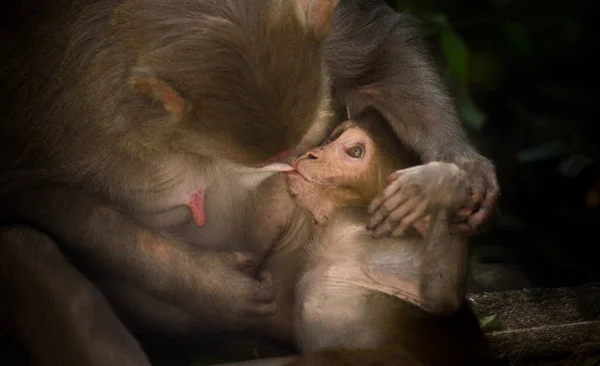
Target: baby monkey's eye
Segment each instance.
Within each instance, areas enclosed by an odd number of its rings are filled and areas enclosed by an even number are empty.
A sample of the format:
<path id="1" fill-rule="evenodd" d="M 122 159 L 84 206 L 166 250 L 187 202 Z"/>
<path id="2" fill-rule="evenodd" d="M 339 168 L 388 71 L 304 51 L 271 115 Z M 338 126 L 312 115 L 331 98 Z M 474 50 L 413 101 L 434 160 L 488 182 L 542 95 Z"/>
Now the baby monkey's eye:
<path id="1" fill-rule="evenodd" d="M 361 158 L 363 155 L 363 148 L 359 145 L 355 145 L 345 150 L 348 155 L 353 158 Z"/>

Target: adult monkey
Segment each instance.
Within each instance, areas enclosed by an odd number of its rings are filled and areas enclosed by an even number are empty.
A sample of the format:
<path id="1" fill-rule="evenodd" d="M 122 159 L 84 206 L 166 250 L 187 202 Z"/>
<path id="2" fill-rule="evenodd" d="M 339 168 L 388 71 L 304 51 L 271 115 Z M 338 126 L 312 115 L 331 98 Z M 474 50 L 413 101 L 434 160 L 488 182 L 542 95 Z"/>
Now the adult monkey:
<path id="1" fill-rule="evenodd" d="M 263 173 L 239 166 L 254 166 L 297 145 L 298 151 L 317 143 L 328 133 L 326 83 L 321 58 L 327 63 L 335 100 L 353 113 L 371 104 L 388 119 L 405 144 L 427 160 L 453 161 L 470 173 L 476 196 L 485 197 L 480 209 L 470 219 L 474 226 L 488 215 L 497 192 L 492 165 L 470 147 L 408 16 L 396 14 L 381 1 L 342 1 L 335 14 L 332 31 L 328 37 L 334 0 L 224 1 L 190 1 L 127 0 L 40 2 L 32 25 L 24 23 L 6 43 L 2 73 L 1 204 L 3 216 L 19 227 L 4 228 L 0 236 L 1 283 L 3 319 L 18 331 L 41 364 L 147 364 L 146 357 L 108 303 L 148 324 L 179 333 L 248 328 L 275 310 L 269 275 L 259 275 L 260 282 L 240 271 L 260 260 L 270 244 L 244 235 L 257 206 L 253 192 Z M 383 233 L 395 227 L 395 196 L 387 194 L 386 204 L 375 201 L 373 226 Z"/>

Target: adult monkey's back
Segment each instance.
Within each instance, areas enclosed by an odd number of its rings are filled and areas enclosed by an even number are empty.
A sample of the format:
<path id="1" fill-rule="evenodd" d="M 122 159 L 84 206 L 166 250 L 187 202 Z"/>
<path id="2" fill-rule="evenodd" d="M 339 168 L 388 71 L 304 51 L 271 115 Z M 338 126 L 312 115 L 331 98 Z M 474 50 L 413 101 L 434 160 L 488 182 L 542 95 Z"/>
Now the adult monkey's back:
<path id="1" fill-rule="evenodd" d="M 274 310 L 268 277 L 259 282 L 237 271 L 253 263 L 233 251 L 246 251 L 259 261 L 271 244 L 267 235 L 253 238 L 246 224 L 256 222 L 254 191 L 261 177 L 226 160 L 253 166 L 296 145 L 314 121 L 325 117 L 325 83 L 322 77 L 320 45 L 327 33 L 332 2 L 324 0 L 236 1 L 145 1 L 97 1 L 88 7 L 76 1 L 39 8 L 30 19 L 42 22 L 32 34 L 29 23 L 22 24 L 24 36 L 5 43 L 15 45 L 4 57 L 11 60 L 2 70 L 2 182 L 1 210 L 14 224 L 27 225 L 3 230 L 0 245 L 2 309 L 43 364 L 145 364 L 145 356 L 107 304 L 136 317 L 138 321 L 180 333 L 226 329 L 235 330 L 254 325 Z M 351 113 L 372 104 L 386 115 L 407 146 L 427 160 L 455 161 L 471 173 L 481 196 L 495 197 L 495 178 L 490 164 L 471 149 L 406 16 L 398 15 L 380 1 L 345 0 L 338 6 L 332 36 L 326 40 L 325 58 L 328 63 L 336 101 L 348 104 Z M 317 122 L 299 148 L 315 144 L 327 134 L 327 124 Z M 490 208 L 485 206 L 474 219 L 479 221 Z M 66 254 L 79 266 L 69 264 Z"/>

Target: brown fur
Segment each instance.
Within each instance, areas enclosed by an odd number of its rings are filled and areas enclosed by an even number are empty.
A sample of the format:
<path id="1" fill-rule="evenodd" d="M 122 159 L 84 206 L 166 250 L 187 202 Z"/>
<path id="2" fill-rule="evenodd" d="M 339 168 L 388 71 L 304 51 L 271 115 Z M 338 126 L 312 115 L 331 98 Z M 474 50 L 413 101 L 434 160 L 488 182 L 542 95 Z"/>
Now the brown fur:
<path id="1" fill-rule="evenodd" d="M 265 275 L 249 276 L 276 239 L 277 226 L 262 216 L 273 202 L 260 183 L 272 173 L 250 169 L 262 166 L 265 159 L 288 150 L 303 152 L 319 143 L 330 132 L 328 84 L 332 86 L 335 109 L 347 104 L 353 115 L 368 105 L 386 115 L 395 134 L 425 162 L 435 160 L 454 162 L 469 172 L 473 189 L 488 201 L 473 217 L 481 222 L 489 213 L 497 194 L 493 167 L 469 145 L 409 16 L 394 13 L 383 1 L 344 0 L 332 16 L 333 2 L 300 1 L 142 0 L 35 0 L 2 8 L 13 10 L 10 32 L 1 34 L 0 95 L 0 205 L 3 224 L 19 224 L 19 229 L 3 228 L 0 258 L 7 258 L 24 236 L 31 246 L 45 246 L 50 237 L 63 261 L 22 253 L 18 262 L 0 259 L 4 273 L 0 285 L 6 297 L 15 296 L 19 306 L 1 307 L 40 364 L 102 364 L 107 351 L 94 348 L 97 343 L 113 347 L 122 364 L 145 364 L 138 346 L 112 311 L 102 312 L 104 331 L 98 331 L 89 320 L 98 314 L 93 310 L 107 301 L 115 312 L 133 324 L 175 335 L 210 334 L 215 330 L 252 328 L 275 309 L 271 279 Z M 64 342 L 58 342 L 35 325 L 47 322 L 82 325 L 80 332 L 66 332 Z M 205 196 L 206 225 L 199 229 L 192 220 L 189 201 L 201 191 Z M 65 279 L 85 275 L 88 281 L 72 281 L 74 289 L 62 287 L 63 279 L 41 285 L 37 268 Z M 91 301 L 74 313 L 62 312 L 81 296 Z M 45 303 L 52 303 L 57 312 L 46 311 Z M 10 279 L 21 278 L 16 289 Z"/>

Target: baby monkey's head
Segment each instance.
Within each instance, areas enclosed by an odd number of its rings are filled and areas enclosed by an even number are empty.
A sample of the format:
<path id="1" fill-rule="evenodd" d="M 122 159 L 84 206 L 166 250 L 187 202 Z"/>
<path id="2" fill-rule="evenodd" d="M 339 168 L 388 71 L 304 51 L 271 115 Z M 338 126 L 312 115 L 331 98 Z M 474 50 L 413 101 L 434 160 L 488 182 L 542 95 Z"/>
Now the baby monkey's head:
<path id="1" fill-rule="evenodd" d="M 371 112 L 344 123 L 320 146 L 307 152 L 292 161 L 295 170 L 285 174 L 290 191 L 299 204 L 311 211 L 319 221 L 318 216 L 327 216 L 333 210 L 349 206 L 367 206 L 388 184 L 387 177 L 396 170 L 410 166 L 412 160 L 385 121 Z"/>

